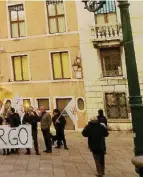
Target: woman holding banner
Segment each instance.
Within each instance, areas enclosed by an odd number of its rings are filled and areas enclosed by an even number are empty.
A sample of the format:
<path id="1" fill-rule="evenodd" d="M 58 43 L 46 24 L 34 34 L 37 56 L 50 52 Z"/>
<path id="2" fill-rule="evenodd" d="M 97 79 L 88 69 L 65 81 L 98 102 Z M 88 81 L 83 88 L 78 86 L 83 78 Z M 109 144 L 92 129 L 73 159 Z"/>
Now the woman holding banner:
<path id="1" fill-rule="evenodd" d="M 55 109 L 53 112 L 54 117 L 53 115 L 52 121 L 54 125 L 56 131 L 57 141 L 57 146 L 56 148 L 60 149 L 61 147 L 61 141 L 63 141 L 64 147 L 67 151 L 68 149 L 66 142 L 65 135 L 64 131 L 66 123 L 65 117 L 62 115 L 58 109 Z"/>

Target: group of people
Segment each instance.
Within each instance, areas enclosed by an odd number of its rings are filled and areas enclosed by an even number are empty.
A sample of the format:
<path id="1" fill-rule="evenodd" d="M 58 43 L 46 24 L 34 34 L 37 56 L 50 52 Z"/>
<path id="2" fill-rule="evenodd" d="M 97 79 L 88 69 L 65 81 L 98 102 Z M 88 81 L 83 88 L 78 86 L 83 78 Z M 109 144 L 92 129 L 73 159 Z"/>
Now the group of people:
<path id="1" fill-rule="evenodd" d="M 97 171 L 97 175 L 95 176 L 102 177 L 105 173 L 105 160 L 106 148 L 105 137 L 107 137 L 109 135 L 107 127 L 107 120 L 103 113 L 103 110 L 100 109 L 98 112 L 98 116 L 96 117 L 92 117 L 87 126 L 83 129 L 82 134 L 83 136 L 88 138 L 88 144 L 89 148 L 93 155 L 93 157 L 95 161 Z"/>
<path id="2" fill-rule="evenodd" d="M 33 107 L 29 107 L 25 112 L 25 114 L 21 122 L 21 119 L 18 113 L 15 112 L 15 109 L 10 107 L 6 118 L 4 120 L 1 116 L 0 119 L 0 125 L 4 125 L 2 124 L 8 125 L 11 127 L 17 127 L 21 125 L 21 123 L 23 124 L 31 124 L 33 143 L 34 141 L 34 146 L 36 154 L 36 155 L 40 155 L 38 143 L 38 133 L 37 129 L 38 127 L 38 123 L 39 121 L 41 125 L 41 129 L 43 136 L 44 140 L 46 149 L 42 152 L 48 153 L 52 153 L 52 144 L 53 146 L 56 141 L 58 146 L 54 147 L 60 149 L 63 144 L 64 146 L 64 147 L 67 151 L 68 149 L 66 142 L 64 131 L 65 130 L 66 120 L 64 116 L 60 113 L 60 110 L 56 109 L 53 112 L 53 117 L 51 118 L 50 114 L 47 113 L 44 107 L 45 106 L 41 106 L 38 113 L 35 111 L 34 111 Z M 3 153 L 4 155 L 8 155 L 12 153 L 16 153 L 17 154 L 19 153 L 19 149 L 10 149 L 12 150 L 7 149 L 3 149 Z M 56 135 L 55 136 L 50 133 L 50 128 L 52 124 L 52 121 L 56 131 Z M 30 155 L 31 153 L 31 149 L 27 148 L 25 153 L 26 155 Z"/>

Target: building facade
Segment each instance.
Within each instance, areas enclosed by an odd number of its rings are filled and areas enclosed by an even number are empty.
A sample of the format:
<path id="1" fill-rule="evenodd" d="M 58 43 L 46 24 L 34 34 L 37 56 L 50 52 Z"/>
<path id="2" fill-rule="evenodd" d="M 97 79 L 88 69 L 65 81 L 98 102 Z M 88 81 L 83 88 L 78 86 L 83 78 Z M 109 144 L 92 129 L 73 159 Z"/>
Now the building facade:
<path id="1" fill-rule="evenodd" d="M 76 129 L 81 128 L 86 124 L 87 120 L 85 102 L 84 83 L 82 77 L 82 70 L 79 66 L 78 71 L 74 72 L 72 65 L 77 63 L 81 66 L 78 28 L 76 6 L 75 1 L 33 1 L 17 1 L 5 0 L 0 2 L 0 68 L 1 90 L 0 88 L 1 100 L 6 96 L 8 100 L 18 93 L 22 97 L 24 106 L 26 107 L 31 106 L 38 107 L 43 104 L 51 115 L 54 108 L 58 108 L 62 111 L 71 99 L 73 99 L 75 103 L 77 111 L 77 116 L 78 118 L 77 123 L 75 127 L 70 119 L 66 114 L 67 122 L 67 129 Z M 5 91 L 12 93 L 2 96 Z"/>
<path id="2" fill-rule="evenodd" d="M 78 22 L 78 27 L 80 38 L 80 46 L 83 69 L 84 80 L 87 109 L 87 114 L 88 120 L 92 116 L 97 114 L 98 109 L 102 108 L 108 118 L 109 126 L 112 130 L 130 130 L 132 127 L 131 120 L 130 111 L 128 103 L 128 90 L 126 70 L 125 57 L 123 46 L 123 42 L 121 25 L 120 14 L 117 2 L 113 1 L 108 1 L 99 11 L 95 13 L 91 13 L 84 8 L 84 3 L 76 1 Z M 143 21 L 142 10 L 143 1 L 130 1 L 130 11 L 133 33 L 138 71 L 141 90 L 143 96 L 143 64 L 142 55 L 143 47 L 142 43 L 143 39 L 143 26 L 141 25 Z"/>

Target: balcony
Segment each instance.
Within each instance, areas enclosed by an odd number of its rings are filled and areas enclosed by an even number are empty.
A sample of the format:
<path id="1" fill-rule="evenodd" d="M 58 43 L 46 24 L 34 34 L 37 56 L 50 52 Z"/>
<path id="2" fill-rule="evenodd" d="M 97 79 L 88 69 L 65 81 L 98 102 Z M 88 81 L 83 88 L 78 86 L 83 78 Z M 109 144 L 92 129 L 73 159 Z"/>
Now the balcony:
<path id="1" fill-rule="evenodd" d="M 104 45 L 105 43 L 109 45 L 110 42 L 112 46 L 112 43 L 116 43 L 118 44 L 122 43 L 122 31 L 121 24 L 119 23 L 115 23 L 117 24 L 107 24 L 99 25 L 91 26 L 91 39 L 94 44 L 98 46 L 98 45 L 101 46 L 99 45 Z"/>

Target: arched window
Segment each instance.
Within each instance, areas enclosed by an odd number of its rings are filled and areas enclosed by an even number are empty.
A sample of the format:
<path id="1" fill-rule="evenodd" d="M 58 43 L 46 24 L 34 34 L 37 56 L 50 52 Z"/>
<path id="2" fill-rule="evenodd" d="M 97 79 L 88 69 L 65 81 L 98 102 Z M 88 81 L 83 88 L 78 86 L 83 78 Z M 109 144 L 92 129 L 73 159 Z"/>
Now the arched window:
<path id="1" fill-rule="evenodd" d="M 78 98 L 77 101 L 77 108 L 81 111 L 83 111 L 85 108 L 85 103 L 83 98 Z"/>

